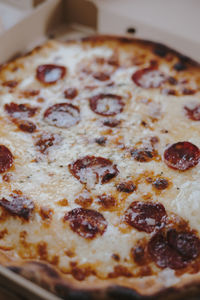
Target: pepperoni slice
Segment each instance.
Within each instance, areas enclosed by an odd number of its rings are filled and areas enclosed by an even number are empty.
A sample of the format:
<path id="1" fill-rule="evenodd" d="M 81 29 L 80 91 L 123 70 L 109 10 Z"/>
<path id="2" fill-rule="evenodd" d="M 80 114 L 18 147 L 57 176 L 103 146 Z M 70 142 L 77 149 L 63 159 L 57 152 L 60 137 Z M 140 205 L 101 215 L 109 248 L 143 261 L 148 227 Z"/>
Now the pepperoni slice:
<path id="1" fill-rule="evenodd" d="M 0 206 L 4 208 L 7 211 L 12 214 L 20 217 L 26 220 L 27 220 L 30 218 L 31 214 L 34 209 L 35 206 L 33 201 L 27 198 L 20 194 L 16 193 L 9 195 L 9 200 L 8 200 L 5 198 L 0 199 Z"/>
<path id="2" fill-rule="evenodd" d="M 56 65 L 52 64 L 45 64 L 37 67 L 36 74 L 37 79 L 41 82 L 47 84 L 55 84 L 56 82 L 64 77 L 66 73 L 66 68 L 63 66 Z"/>
<path id="3" fill-rule="evenodd" d="M 153 260 L 159 267 L 164 268 L 168 267 L 172 269 L 180 269 L 186 267 L 191 261 L 199 256 L 200 252 L 200 240 L 193 233 L 189 232 L 178 232 L 174 229 L 171 229 L 166 232 L 164 231 L 160 231 L 153 236 L 150 241 L 148 247 L 149 252 Z"/>
<path id="4" fill-rule="evenodd" d="M 168 166 L 168 167 L 182 171 L 188 170 L 189 169 L 197 165 L 199 161 L 200 157 L 200 151 L 198 147 L 193 144 L 189 142 L 180 142 L 173 144 L 166 149 L 164 153 L 164 158 L 165 162 Z"/>
<path id="5" fill-rule="evenodd" d="M 117 206 L 117 201 L 114 197 L 110 195 L 103 194 L 99 196 L 98 195 L 99 202 L 98 200 L 99 204 L 101 204 L 103 208 L 108 209 L 109 209 L 113 208 Z"/>
<path id="6" fill-rule="evenodd" d="M 185 105 L 184 109 L 186 112 L 187 117 L 192 120 L 196 121 L 200 121 L 200 105 L 198 105 L 192 109 L 186 106 Z"/>
<path id="7" fill-rule="evenodd" d="M 116 119 L 106 119 L 108 120 L 104 120 L 103 125 L 113 128 L 117 126 L 121 123 L 121 121 Z"/>
<path id="8" fill-rule="evenodd" d="M 77 124 L 80 120 L 80 111 L 78 107 L 74 105 L 66 103 L 59 103 L 50 107 L 45 111 L 44 116 L 44 120 L 50 125 L 62 128 L 68 128 Z"/>
<path id="9" fill-rule="evenodd" d="M 61 140 L 61 136 L 57 134 L 49 133 L 44 133 L 38 137 L 35 144 L 37 148 L 40 152 L 44 154 L 48 152 L 48 149 L 54 145 L 58 144 Z"/>
<path id="10" fill-rule="evenodd" d="M 10 169 L 13 164 L 13 156 L 9 149 L 5 146 L 4 145 L 0 145 L 0 173 L 2 173 Z"/>
<path id="11" fill-rule="evenodd" d="M 110 79 L 110 75 L 108 73 L 102 72 L 97 72 L 93 74 L 93 77 L 97 80 L 102 81 L 106 81 Z"/>
<path id="12" fill-rule="evenodd" d="M 82 208 L 76 208 L 65 214 L 64 219 L 64 221 L 69 221 L 71 229 L 79 235 L 84 238 L 88 239 L 92 239 L 96 237 L 98 235 L 103 235 L 107 227 L 107 222 L 105 218 L 104 218 L 102 214 L 94 210 Z"/>
<path id="13" fill-rule="evenodd" d="M 72 164 L 69 165 L 69 169 L 73 176 L 75 176 L 80 182 L 84 184 L 91 185 L 99 183 L 103 184 L 109 181 L 113 178 L 117 176 L 118 172 L 119 172 L 116 165 L 112 165 L 114 164 L 108 159 L 101 157 L 90 156 L 86 156 L 80 159 L 79 159 Z"/>
<path id="14" fill-rule="evenodd" d="M 160 203 L 144 202 L 138 201 L 134 201 L 129 207 L 126 211 L 125 214 L 125 221 L 131 226 L 139 230 L 140 231 L 144 231 L 148 233 L 150 233 L 157 229 L 161 227 L 165 224 L 166 212 L 164 206 Z"/>
<path id="15" fill-rule="evenodd" d="M 90 106 L 91 110 L 97 114 L 105 116 L 113 116 L 118 114 L 122 112 L 124 107 L 124 104 L 121 96 L 113 94 L 99 94 L 90 98 Z"/>
<path id="16" fill-rule="evenodd" d="M 142 149 L 132 149 L 131 151 L 131 155 L 136 161 L 143 162 L 148 162 L 153 159 L 154 155 L 155 155 L 155 151 L 149 149 L 145 149 L 141 148 Z"/>
<path id="17" fill-rule="evenodd" d="M 154 68 L 148 67 L 150 68 L 147 68 L 141 69 L 137 71 L 132 75 L 132 79 L 136 85 L 137 85 L 143 88 L 157 88 L 161 86 L 166 80 L 167 79 L 165 75 L 160 71 Z"/>
<path id="18" fill-rule="evenodd" d="M 36 125 L 34 123 L 27 120 L 18 120 L 14 123 L 16 123 L 19 129 L 25 132 L 32 133 L 36 131 Z"/>
<path id="19" fill-rule="evenodd" d="M 127 182 L 122 182 L 117 185 L 117 187 L 116 187 L 119 192 L 131 193 L 135 191 L 136 189 L 136 185 L 131 181 L 125 181 Z"/>
<path id="20" fill-rule="evenodd" d="M 29 117 L 33 117 L 36 113 L 38 109 L 37 107 L 32 107 L 28 104 L 19 104 L 12 102 L 10 103 L 5 105 L 4 107 L 6 111 L 12 118 L 17 119 L 24 119 Z"/>
<path id="21" fill-rule="evenodd" d="M 78 94 L 78 92 L 76 88 L 69 88 L 64 91 L 65 98 L 73 100 L 71 99 L 74 99 Z"/>

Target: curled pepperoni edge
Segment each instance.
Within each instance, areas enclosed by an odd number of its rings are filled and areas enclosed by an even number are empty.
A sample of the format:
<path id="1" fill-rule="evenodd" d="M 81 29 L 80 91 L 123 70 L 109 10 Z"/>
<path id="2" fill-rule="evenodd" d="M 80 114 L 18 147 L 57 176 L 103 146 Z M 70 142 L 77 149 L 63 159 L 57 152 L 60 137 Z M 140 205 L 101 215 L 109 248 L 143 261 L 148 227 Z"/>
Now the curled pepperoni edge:
<path id="1" fill-rule="evenodd" d="M 139 231 L 143 231 L 148 233 L 152 233 L 153 231 L 158 230 L 164 226 L 167 215 L 166 211 L 164 207 L 161 203 L 157 202 L 155 203 L 151 202 L 133 201 L 125 212 L 124 219 L 127 224 L 135 228 Z M 155 220 L 155 224 L 148 223 L 148 220 L 151 222 L 149 219 Z"/>
<path id="2" fill-rule="evenodd" d="M 76 174 L 81 170 L 81 169 L 91 167 L 98 164 L 99 161 L 100 167 L 104 167 L 109 166 L 113 168 L 112 173 L 109 173 L 109 171 L 105 171 L 105 174 L 102 175 L 102 177 L 98 178 L 101 184 L 107 183 L 109 181 L 118 175 L 119 171 L 116 165 L 112 163 L 112 161 L 108 159 L 101 157 L 89 156 L 89 155 L 82 158 L 78 159 L 74 162 L 73 163 L 68 165 L 69 170 L 73 176 L 79 180 L 82 184 L 85 184 L 85 182 L 81 180 L 79 175 Z M 88 160 L 90 161 L 86 167 L 84 164 L 84 160 Z"/>
<path id="3" fill-rule="evenodd" d="M 90 98 L 89 101 L 90 107 L 93 112 L 100 115 L 105 116 L 112 116 L 117 115 L 117 114 L 122 112 L 125 104 L 124 103 L 121 96 L 113 94 L 106 94 L 100 93 Z M 97 107 L 98 101 L 100 101 L 104 99 L 105 98 L 115 99 L 118 103 L 120 105 L 120 109 L 119 112 L 112 112 L 108 113 L 104 112 L 98 112 Z"/>
<path id="4" fill-rule="evenodd" d="M 96 237 L 98 235 L 103 235 L 107 228 L 108 224 L 106 220 L 102 214 L 95 210 L 83 208 L 76 208 L 66 213 L 63 220 L 69 222 L 71 230 L 75 232 L 80 236 L 86 239 L 92 239 Z"/>
<path id="5" fill-rule="evenodd" d="M 163 83 L 167 80 L 166 79 L 163 73 L 156 69 L 158 68 L 155 67 L 148 67 L 146 68 L 137 70 L 135 73 L 134 72 L 131 78 L 137 86 L 139 86 L 143 88 L 149 89 L 150 88 L 159 88 L 162 84 Z M 163 74 L 163 80 L 159 85 L 153 86 L 152 84 L 148 86 L 147 87 L 140 83 L 140 79 L 143 78 L 141 77 L 147 73 L 152 72 L 154 71 L 155 71 L 159 72 L 162 76 Z"/>
<path id="6" fill-rule="evenodd" d="M 63 78 L 66 74 L 67 70 L 66 67 L 58 65 L 52 64 L 43 64 L 45 65 L 40 65 L 37 67 L 36 74 L 36 78 L 41 82 L 44 84 L 45 84 L 49 85 L 54 84 L 59 80 Z M 47 81 L 47 83 L 44 79 L 45 77 L 45 73 L 46 69 L 50 69 L 50 71 L 54 69 L 59 69 L 61 72 L 61 74 L 59 78 L 55 80 L 51 81 Z"/>
<path id="7" fill-rule="evenodd" d="M 79 123 L 80 121 L 80 111 L 79 107 L 74 105 L 70 103 L 65 103 L 65 102 L 63 103 L 57 103 L 47 108 L 44 113 L 43 117 L 44 119 L 49 125 L 54 126 L 60 128 L 69 128 Z M 78 116 L 73 116 L 75 120 L 75 123 L 69 126 L 61 126 L 55 125 L 55 124 L 57 120 L 55 122 L 48 119 L 49 115 L 50 115 L 56 111 L 57 109 L 59 112 L 59 108 L 60 108 L 63 107 L 69 108 L 77 112 L 78 114 Z M 72 114 L 70 112 L 66 111 L 64 112 L 67 113 L 71 115 L 72 117 Z M 61 111 L 60 111 L 61 113 L 63 112 Z"/>
<path id="8" fill-rule="evenodd" d="M 148 251 L 152 259 L 156 264 L 159 268 L 164 268 L 168 267 L 175 270 L 181 269 L 185 267 L 200 255 L 200 242 L 199 238 L 190 232 L 179 232 L 175 229 L 172 228 L 167 230 L 163 229 L 159 231 L 154 235 L 153 235 L 148 244 Z"/>

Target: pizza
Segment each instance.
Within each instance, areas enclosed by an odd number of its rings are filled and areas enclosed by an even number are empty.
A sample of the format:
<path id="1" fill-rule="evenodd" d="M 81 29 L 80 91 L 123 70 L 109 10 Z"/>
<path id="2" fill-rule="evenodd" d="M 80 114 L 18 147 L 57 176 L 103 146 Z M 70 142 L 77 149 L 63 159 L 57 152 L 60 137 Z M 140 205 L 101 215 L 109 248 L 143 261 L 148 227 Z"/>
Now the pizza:
<path id="1" fill-rule="evenodd" d="M 51 40 L 24 56 L 1 66 L 0 76 L 0 261 L 2 265 L 48 289 L 64 299 L 154 299 L 186 299 L 199 294 L 200 266 L 200 163 L 200 64 L 160 44 L 146 41 L 114 36 L 95 36 L 72 41 L 62 42 Z"/>

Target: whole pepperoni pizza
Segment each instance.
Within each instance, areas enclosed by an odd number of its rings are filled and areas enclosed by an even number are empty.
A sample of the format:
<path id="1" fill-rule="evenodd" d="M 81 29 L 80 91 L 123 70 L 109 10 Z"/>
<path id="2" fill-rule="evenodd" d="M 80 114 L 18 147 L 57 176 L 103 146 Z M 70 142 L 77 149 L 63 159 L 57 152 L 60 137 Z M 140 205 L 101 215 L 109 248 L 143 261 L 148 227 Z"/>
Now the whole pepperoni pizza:
<path id="1" fill-rule="evenodd" d="M 0 75 L 0 252 L 0 261 L 2 265 L 36 282 L 65 299 L 187 299 L 193 295 L 200 295 L 198 289 L 200 281 L 200 91 L 200 66 L 190 59 L 160 44 L 127 38 L 108 36 L 96 36 L 67 42 L 50 41 L 23 57 L 1 66 Z"/>

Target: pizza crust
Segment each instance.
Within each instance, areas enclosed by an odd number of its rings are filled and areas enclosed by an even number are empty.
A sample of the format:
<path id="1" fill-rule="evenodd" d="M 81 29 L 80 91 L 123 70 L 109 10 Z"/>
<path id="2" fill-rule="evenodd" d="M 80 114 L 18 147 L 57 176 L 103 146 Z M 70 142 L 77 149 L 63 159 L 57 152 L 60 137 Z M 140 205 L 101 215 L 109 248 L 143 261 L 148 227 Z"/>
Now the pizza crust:
<path id="1" fill-rule="evenodd" d="M 111 299 L 117 297 L 130 297 L 144 300 L 146 296 L 157 297 L 157 299 L 185 299 L 192 293 L 199 295 L 198 287 L 199 275 L 184 274 L 181 278 L 174 275 L 174 271 L 170 269 L 166 269 L 160 272 L 159 276 L 149 276 L 141 278 L 131 278 L 121 277 L 110 279 L 98 279 L 93 275 L 82 281 L 78 281 L 71 276 L 59 272 L 57 268 L 49 265 L 41 255 L 41 261 L 31 261 L 29 257 L 22 259 L 14 259 L 14 252 L 11 251 L 10 260 L 3 259 L 2 264 L 25 277 L 41 285 L 64 298 L 69 295 L 73 299 L 92 296 L 96 299 Z M 199 72 L 200 68 L 199 64 L 166 47 L 152 42 L 112 36 L 98 36 L 94 37 L 85 38 L 80 41 L 70 41 L 63 45 L 80 45 L 87 48 L 88 47 L 108 46 L 107 50 L 103 53 L 105 57 L 109 57 L 111 52 L 109 50 L 114 48 L 121 47 L 127 50 L 134 46 L 143 51 L 151 51 L 157 47 L 168 54 L 172 56 L 172 59 L 184 61 L 187 67 L 188 77 L 200 79 Z M 40 88 L 38 83 L 33 83 L 33 76 L 29 76 L 35 71 L 34 66 L 27 71 L 26 64 L 38 57 L 38 64 L 42 63 L 44 58 L 48 60 L 49 51 L 56 51 L 63 43 L 51 41 L 43 46 L 37 48 L 26 56 L 18 59 L 1 67 L 0 80 L 2 84 L 8 81 L 8 76 L 10 81 L 16 80 L 16 76 L 10 71 L 24 65 L 22 75 L 27 78 L 20 82 L 18 88 L 22 90 L 28 88 L 32 83 L 35 89 Z M 166 208 L 176 213 L 182 217 L 186 217 L 186 213 L 180 207 L 178 203 L 180 196 L 172 190 L 170 196 L 172 199 L 173 193 L 177 196 L 174 200 L 177 204 L 177 210 L 174 211 L 174 203 L 166 203 Z M 159 101 L 155 102 L 153 107 L 150 107 L 150 113 L 159 118 L 162 113 L 159 109 Z M 112 90 L 117 93 L 126 94 L 126 101 L 130 104 L 130 97 L 126 90 L 122 88 Z M 152 97 L 156 96 L 154 91 L 142 91 L 142 97 Z M 7 86 L 4 86 L 4 90 L 0 93 L 4 96 L 5 102 L 10 101 L 10 95 L 6 94 Z M 7 122 L 4 135 L 10 129 L 12 132 L 14 124 Z M 140 164 L 137 174 L 143 174 L 146 169 Z M 125 75 L 118 73 L 115 79 L 117 81 L 123 80 Z M 29 144 L 31 137 L 24 136 L 24 140 L 25 146 Z M 44 181 L 46 167 L 44 164 L 44 169 L 39 172 Z M 198 230 L 198 227 L 192 218 L 190 223 L 194 229 Z M 170 179 L 175 180 L 173 171 L 169 171 L 168 176 Z M 148 170 L 156 169 L 156 163 L 153 161 Z M 164 169 L 168 173 L 167 168 L 162 166 L 157 169 L 157 174 Z M 200 147 L 199 142 L 195 139 L 189 139 Z M 193 175 L 188 174 L 188 179 L 199 171 L 199 165 Z M 138 69 L 134 67 L 129 70 L 130 74 Z M 116 234 L 113 225 L 110 234 Z M 51 152 L 50 158 L 53 162 L 55 158 Z M 73 192 L 74 181 L 71 180 L 71 187 Z M 6 139 L 2 137 L 1 143 L 6 143 Z M 199 89 L 194 97 L 199 98 Z M 16 157 L 20 154 L 13 148 Z M 49 97 L 48 91 L 44 91 L 44 95 Z M 118 160 L 118 154 L 111 159 Z M 171 114 L 176 118 L 176 110 Z M 167 96 L 160 96 L 162 101 Z M 107 189 L 102 187 L 102 194 Z M 25 191 L 29 194 L 31 187 Z M 128 136 L 124 136 L 125 141 L 128 140 Z M 81 184 L 76 182 L 77 186 L 80 188 Z M 130 86 L 130 80 L 125 83 Z M 6 146 L 13 147 L 8 142 Z M 139 238 L 143 237 L 141 233 L 137 237 Z M 60 87 L 59 83 L 56 91 L 58 91 Z M 92 114 L 86 110 L 85 114 Z M 100 149 L 100 154 L 105 150 Z M 140 120 L 136 116 L 136 122 Z M 63 210 L 59 217 L 63 216 Z M 124 64 L 130 63 L 125 60 Z M 24 225 L 17 224 L 23 228 Z M 173 128 L 173 121 L 170 127 Z M 21 163 L 24 164 L 27 158 Z M 131 243 L 127 238 L 126 242 Z M 74 66 L 68 66 L 69 69 Z M 41 203 L 39 200 L 37 206 Z M 82 246 L 82 242 L 80 242 L 80 247 Z M 121 170 L 124 166 L 122 163 Z M 190 201 L 196 201 L 196 196 L 195 199 Z M 129 199 L 127 203 L 131 203 Z M 134 232 L 136 236 L 138 232 Z M 2 124 L 5 124 L 3 119 Z M 174 136 L 177 136 L 175 131 Z M 163 59 L 158 57 L 161 61 Z M 57 220 L 54 224 L 55 227 Z M 165 70 L 163 65 L 163 71 Z"/>

